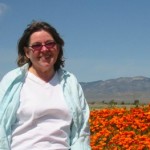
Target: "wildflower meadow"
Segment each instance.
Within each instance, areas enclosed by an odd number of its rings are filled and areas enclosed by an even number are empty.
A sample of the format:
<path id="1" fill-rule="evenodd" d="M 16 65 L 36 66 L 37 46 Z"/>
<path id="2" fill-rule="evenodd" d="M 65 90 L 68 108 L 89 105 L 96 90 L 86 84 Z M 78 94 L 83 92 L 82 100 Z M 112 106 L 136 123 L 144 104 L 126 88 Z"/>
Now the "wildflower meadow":
<path id="1" fill-rule="evenodd" d="M 119 108 L 116 107 L 112 108 L 95 109 L 91 110 L 89 122 L 90 122 L 91 139 L 91 144 L 92 150 L 150 150 L 150 105 L 146 105 L 138 107 L 130 108 L 129 109 L 125 107 Z"/>

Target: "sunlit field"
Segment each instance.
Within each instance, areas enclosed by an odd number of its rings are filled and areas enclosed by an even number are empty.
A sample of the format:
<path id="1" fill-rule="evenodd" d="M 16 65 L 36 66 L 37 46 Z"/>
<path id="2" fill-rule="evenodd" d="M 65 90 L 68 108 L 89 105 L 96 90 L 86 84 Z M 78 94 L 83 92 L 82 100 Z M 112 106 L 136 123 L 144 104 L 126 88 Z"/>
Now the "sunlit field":
<path id="1" fill-rule="evenodd" d="M 90 113 L 90 117 L 89 122 L 90 122 L 91 140 L 91 144 L 92 150 L 150 150 L 150 105 L 143 105 L 145 106 L 127 108 L 125 107 L 120 108 L 116 107 L 99 109 L 92 109 Z"/>

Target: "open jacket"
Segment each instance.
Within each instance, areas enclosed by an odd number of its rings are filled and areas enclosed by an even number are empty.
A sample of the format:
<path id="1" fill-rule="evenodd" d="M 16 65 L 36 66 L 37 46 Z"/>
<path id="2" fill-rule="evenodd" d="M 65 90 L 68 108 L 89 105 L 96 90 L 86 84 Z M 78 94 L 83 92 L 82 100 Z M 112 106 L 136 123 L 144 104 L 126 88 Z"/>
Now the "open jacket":
<path id="1" fill-rule="evenodd" d="M 89 108 L 86 101 L 81 87 L 74 75 L 62 69 L 59 69 L 58 72 L 60 83 L 61 84 L 64 95 L 64 97 L 69 108 L 73 119 L 71 126 L 70 145 L 70 150 L 91 150 L 89 143 L 90 134 L 88 121 L 89 117 Z M 18 68 L 11 71 L 4 76 L 0 83 L 0 150 L 11 150 L 11 128 L 12 124 L 14 124 L 16 120 L 16 113 L 19 106 L 19 98 L 21 89 L 28 71 L 28 63 L 23 66 Z"/>

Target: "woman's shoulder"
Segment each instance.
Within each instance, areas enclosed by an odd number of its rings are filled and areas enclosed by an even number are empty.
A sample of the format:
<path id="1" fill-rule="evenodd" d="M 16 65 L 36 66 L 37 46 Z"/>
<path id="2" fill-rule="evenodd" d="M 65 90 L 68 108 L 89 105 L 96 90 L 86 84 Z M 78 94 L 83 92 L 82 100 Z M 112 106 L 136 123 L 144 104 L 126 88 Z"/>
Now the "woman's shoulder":
<path id="1" fill-rule="evenodd" d="M 58 74 L 60 78 L 64 80 L 71 81 L 78 82 L 76 76 L 74 75 L 75 74 L 65 69 L 59 69 Z"/>
<path id="2" fill-rule="evenodd" d="M 28 66 L 25 65 L 21 67 L 16 67 L 16 68 L 11 70 L 5 74 L 1 80 L 1 82 L 6 82 L 7 80 L 7 83 L 11 82 L 17 78 L 18 77 L 25 74 L 26 70 L 26 67 Z"/>
<path id="3" fill-rule="evenodd" d="M 13 69 L 9 71 L 3 76 L 2 81 L 4 80 L 8 80 L 12 78 L 14 75 L 15 73 L 16 75 L 16 73 L 18 69 L 19 68 L 14 68 L 16 69 Z"/>

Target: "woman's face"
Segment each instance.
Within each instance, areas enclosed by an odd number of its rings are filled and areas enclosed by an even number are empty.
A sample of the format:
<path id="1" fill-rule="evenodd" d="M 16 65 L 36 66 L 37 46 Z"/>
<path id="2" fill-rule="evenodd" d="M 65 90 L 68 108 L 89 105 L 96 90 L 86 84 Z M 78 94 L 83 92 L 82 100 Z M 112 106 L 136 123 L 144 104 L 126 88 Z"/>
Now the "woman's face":
<path id="1" fill-rule="evenodd" d="M 55 42 L 52 36 L 47 32 L 43 30 L 41 30 L 36 32 L 35 32 L 30 36 L 29 47 L 26 47 L 24 48 L 26 56 L 29 58 L 32 64 L 32 69 L 36 70 L 34 71 L 39 71 L 43 72 L 48 71 L 54 71 L 54 65 L 56 62 L 58 57 L 59 51 L 58 45 Z"/>

